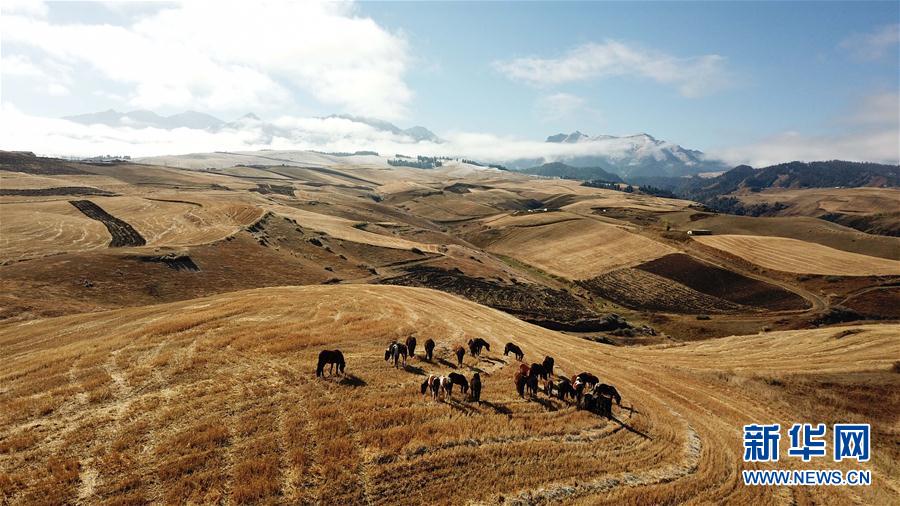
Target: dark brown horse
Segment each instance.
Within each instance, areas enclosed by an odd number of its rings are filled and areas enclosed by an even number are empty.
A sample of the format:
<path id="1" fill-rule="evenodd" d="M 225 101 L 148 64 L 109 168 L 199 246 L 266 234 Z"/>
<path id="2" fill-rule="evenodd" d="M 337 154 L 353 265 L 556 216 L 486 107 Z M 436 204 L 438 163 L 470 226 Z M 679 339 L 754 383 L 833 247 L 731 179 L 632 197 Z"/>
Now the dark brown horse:
<path id="1" fill-rule="evenodd" d="M 537 376 L 533 375 L 529 375 L 525 381 L 525 388 L 526 392 L 530 394 L 533 397 L 537 396 L 538 390 L 538 381 Z"/>
<path id="2" fill-rule="evenodd" d="M 560 378 L 559 380 L 554 382 L 553 380 L 548 381 L 546 385 L 546 392 L 548 396 L 555 396 L 560 400 L 565 400 L 569 397 L 576 399 L 576 393 L 572 386 L 571 382 L 565 378 Z"/>
<path id="3" fill-rule="evenodd" d="M 481 381 L 480 375 L 477 371 L 473 376 L 470 382 L 471 388 L 471 399 L 476 402 L 480 403 L 480 395 L 482 386 Z"/>
<path id="4" fill-rule="evenodd" d="M 534 377 L 546 380 L 548 378 L 548 374 L 542 364 L 534 363 L 530 365 L 529 375 Z"/>
<path id="5" fill-rule="evenodd" d="M 435 347 L 435 343 L 433 339 L 430 338 L 426 340 L 424 345 L 425 353 L 425 359 L 430 362 L 433 357 L 433 352 Z"/>
<path id="6" fill-rule="evenodd" d="M 468 340 L 468 345 L 471 355 L 476 357 L 480 356 L 482 349 L 487 349 L 487 351 L 490 351 L 490 346 L 488 342 L 481 338 L 477 338 Z"/>
<path id="7" fill-rule="evenodd" d="M 316 376 L 320 377 L 324 375 L 324 369 L 325 365 L 329 365 L 329 373 L 333 374 L 334 367 L 336 364 L 339 374 L 343 374 L 345 369 L 345 362 L 343 354 L 340 350 L 322 350 L 318 357 L 318 362 L 316 370 Z"/>
<path id="8" fill-rule="evenodd" d="M 417 339 L 413 336 L 411 336 L 406 339 L 406 343 L 405 343 L 410 357 L 414 357 L 415 355 L 415 350 L 417 343 Z"/>
<path id="9" fill-rule="evenodd" d="M 599 383 L 600 379 L 596 376 L 587 372 L 581 372 L 574 377 L 572 381 L 573 384 L 580 382 L 586 384 L 587 387 L 590 388 Z"/>
<path id="10" fill-rule="evenodd" d="M 522 351 L 520 347 L 510 342 L 508 342 L 505 347 L 504 352 L 504 356 L 508 356 L 510 352 L 515 356 L 517 360 L 522 361 L 524 357 L 524 353 Z"/>
<path id="11" fill-rule="evenodd" d="M 463 358 L 465 354 L 465 349 L 461 346 L 457 346 L 454 351 L 455 354 L 457 358 L 458 367 L 462 367 L 463 363 Z"/>
<path id="12" fill-rule="evenodd" d="M 528 376 L 520 371 L 515 374 L 514 381 L 515 387 L 517 392 L 520 397 L 524 397 L 524 393 L 525 387 L 528 377 Z"/>
<path id="13" fill-rule="evenodd" d="M 596 395 L 608 397 L 615 401 L 616 405 L 621 406 L 621 397 L 617 390 L 614 386 L 606 384 L 597 384 L 592 390 L 592 394 Z"/>
<path id="14" fill-rule="evenodd" d="M 553 358 L 547 355 L 543 361 L 542 365 L 547 374 L 551 376 L 553 375 L 554 366 L 555 362 Z"/>
<path id="15" fill-rule="evenodd" d="M 519 367 L 519 372 L 525 376 L 528 376 L 530 372 L 530 367 L 526 364 L 522 363 Z"/>
<path id="16" fill-rule="evenodd" d="M 463 394 L 467 394 L 469 389 L 469 383 L 467 379 L 461 374 L 452 372 L 448 374 L 448 376 L 452 384 L 459 385 L 461 390 Z"/>

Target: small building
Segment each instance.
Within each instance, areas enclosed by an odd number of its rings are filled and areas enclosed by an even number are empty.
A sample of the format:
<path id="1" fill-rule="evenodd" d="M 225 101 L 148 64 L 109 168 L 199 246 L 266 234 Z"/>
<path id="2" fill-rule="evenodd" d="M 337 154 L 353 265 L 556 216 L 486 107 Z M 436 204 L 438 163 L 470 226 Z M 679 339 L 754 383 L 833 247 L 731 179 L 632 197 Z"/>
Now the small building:
<path id="1" fill-rule="evenodd" d="M 687 231 L 687 234 L 692 236 L 707 235 L 712 235 L 712 231 L 708 229 L 692 229 Z"/>

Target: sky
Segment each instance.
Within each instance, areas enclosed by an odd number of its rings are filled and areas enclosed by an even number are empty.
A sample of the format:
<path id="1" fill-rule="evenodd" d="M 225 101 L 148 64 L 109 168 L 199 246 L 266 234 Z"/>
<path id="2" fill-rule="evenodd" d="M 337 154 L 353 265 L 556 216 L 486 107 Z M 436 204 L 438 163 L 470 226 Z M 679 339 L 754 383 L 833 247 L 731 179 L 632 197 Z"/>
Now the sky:
<path id="1" fill-rule="evenodd" d="M 44 2 L 4 0 L 0 9 L 0 148 L 30 150 L 47 154 L 95 154 L 111 152 L 144 155 L 232 149 L 364 149 L 475 156 L 496 160 L 526 155 L 553 156 L 543 139 L 558 132 L 622 135 L 644 132 L 730 163 L 766 164 L 792 160 L 845 159 L 900 163 L 900 53 L 900 2 L 517 2 L 182 2 Z M 195 109 L 230 121 L 250 111 L 281 128 L 275 136 L 250 123 L 217 132 L 79 125 L 60 117 L 105 110 L 144 109 L 167 115 Z M 345 120 L 321 118 L 340 113 L 380 118 L 404 127 L 423 125 L 448 141 L 438 146 L 380 133 Z"/>

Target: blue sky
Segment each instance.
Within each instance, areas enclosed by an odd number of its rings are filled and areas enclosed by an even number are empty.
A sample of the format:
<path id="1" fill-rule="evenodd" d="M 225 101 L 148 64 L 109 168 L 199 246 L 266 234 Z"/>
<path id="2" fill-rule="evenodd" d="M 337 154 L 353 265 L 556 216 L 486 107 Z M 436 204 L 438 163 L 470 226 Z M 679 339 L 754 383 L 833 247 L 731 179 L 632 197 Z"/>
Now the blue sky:
<path id="1" fill-rule="evenodd" d="M 852 35 L 870 33 L 899 19 L 900 3 L 783 2 L 479 3 L 416 2 L 410 3 L 362 3 L 359 10 L 390 29 L 403 31 L 414 44 L 412 50 L 420 64 L 411 68 L 409 81 L 417 92 L 414 102 L 415 120 L 438 129 L 475 129 L 535 137 L 578 129 L 591 133 L 627 134 L 643 131 L 690 146 L 721 147 L 789 129 L 812 133 L 840 130 L 837 119 L 870 94 L 897 90 L 900 83 L 896 44 L 880 58 L 862 59 L 840 45 Z M 557 57 L 575 46 L 612 39 L 681 57 L 716 54 L 726 58 L 723 67 L 730 82 L 723 89 L 701 97 L 685 98 L 670 86 L 631 76 L 589 80 L 547 87 L 525 86 L 505 78 L 491 67 L 491 62 L 518 56 Z M 585 109 L 559 118 L 548 118 L 537 104 L 542 96 L 564 91 L 585 99 Z"/>
<path id="2" fill-rule="evenodd" d="M 422 150 L 499 159 L 520 152 L 539 153 L 540 146 L 530 144 L 558 132 L 623 135 L 643 132 L 736 163 L 761 163 L 793 159 L 841 158 L 894 161 L 900 158 L 897 97 L 900 86 L 900 2 L 368 2 L 102 3 L 5 0 L 3 4 L 2 63 L 3 147 L 29 148 L 31 144 L 79 152 L 111 146 L 132 152 L 275 147 L 344 147 L 382 145 L 391 150 L 404 139 L 384 139 L 353 124 L 318 123 L 312 119 L 339 112 L 388 119 L 403 127 L 423 124 L 451 142 L 443 147 L 423 146 Z M 189 137 L 139 131 L 126 124 L 114 130 L 91 129 L 49 120 L 112 108 L 121 111 L 148 109 L 165 115 L 193 109 L 230 120 L 250 111 L 293 132 L 275 141 L 257 129 L 211 136 L 195 131 Z"/>

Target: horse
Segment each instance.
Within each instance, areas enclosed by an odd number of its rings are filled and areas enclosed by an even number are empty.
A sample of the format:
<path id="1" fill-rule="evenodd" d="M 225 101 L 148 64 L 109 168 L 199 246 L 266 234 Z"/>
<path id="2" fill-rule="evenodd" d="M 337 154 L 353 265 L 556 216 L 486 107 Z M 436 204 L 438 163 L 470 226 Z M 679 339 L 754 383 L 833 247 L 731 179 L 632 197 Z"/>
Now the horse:
<path id="1" fill-rule="evenodd" d="M 417 339 L 413 336 L 411 336 L 406 339 L 406 343 L 405 343 L 410 357 L 414 357 L 415 355 L 415 350 L 417 343 Z"/>
<path id="2" fill-rule="evenodd" d="M 537 376 L 533 375 L 529 375 L 525 381 L 525 388 L 528 393 L 533 397 L 537 396 L 538 390 L 538 381 Z"/>
<path id="3" fill-rule="evenodd" d="M 508 342 L 505 347 L 504 352 L 504 356 L 508 356 L 510 352 L 515 356 L 517 360 L 522 361 L 524 357 L 524 353 L 522 352 L 521 348 L 514 344 L 510 342 Z"/>
<path id="4" fill-rule="evenodd" d="M 525 376 L 528 376 L 530 373 L 530 369 L 528 365 L 523 363 L 519 365 L 519 372 Z"/>
<path id="5" fill-rule="evenodd" d="M 621 397 L 617 390 L 614 386 L 606 384 L 598 384 L 592 388 L 592 394 L 597 395 L 608 397 L 615 401 L 617 405 L 621 407 Z"/>
<path id="6" fill-rule="evenodd" d="M 593 390 L 584 396 L 584 409 L 601 415 L 602 416 L 611 417 L 612 415 L 611 405 L 612 402 L 610 398 L 602 394 L 596 393 Z"/>
<path id="7" fill-rule="evenodd" d="M 465 349 L 461 346 L 457 346 L 454 351 L 455 354 L 457 358 L 458 366 L 458 367 L 462 367 L 463 363 L 463 358 L 465 354 Z"/>
<path id="8" fill-rule="evenodd" d="M 431 390 L 433 399 L 435 400 L 439 399 L 441 390 L 442 390 L 442 386 L 441 377 L 435 376 L 431 379 L 430 386 Z"/>
<path id="9" fill-rule="evenodd" d="M 430 389 L 432 383 L 436 377 L 432 374 L 433 375 L 429 375 L 427 379 L 421 384 L 421 394 L 424 396 Z"/>
<path id="10" fill-rule="evenodd" d="M 471 339 L 468 342 L 469 349 L 472 356 L 480 356 L 482 349 L 486 349 L 490 352 L 490 346 L 488 342 L 481 338 L 477 338 Z"/>
<path id="11" fill-rule="evenodd" d="M 581 372 L 574 377 L 572 382 L 573 384 L 579 381 L 585 384 L 589 387 L 592 387 L 600 382 L 599 378 L 596 376 L 587 372 Z"/>
<path id="12" fill-rule="evenodd" d="M 451 372 L 448 376 L 452 384 L 459 385 L 461 390 L 463 394 L 467 394 L 469 389 L 469 383 L 467 379 L 462 374 Z"/>
<path id="13" fill-rule="evenodd" d="M 547 372 L 542 365 L 537 363 L 534 363 L 530 365 L 529 376 L 546 380 L 548 376 Z"/>
<path id="14" fill-rule="evenodd" d="M 556 395 L 559 400 L 564 400 L 568 397 L 576 398 L 576 393 L 569 380 L 565 378 L 561 378 L 554 384 L 551 380 L 548 384 L 549 386 L 547 394 L 552 395 L 552 391 L 556 389 Z"/>
<path id="15" fill-rule="evenodd" d="M 425 353 L 425 359 L 430 362 L 433 357 L 433 351 L 435 347 L 435 343 L 433 339 L 430 338 L 426 340 L 424 345 Z"/>
<path id="16" fill-rule="evenodd" d="M 471 388 L 471 399 L 476 402 L 480 403 L 480 398 L 481 388 L 482 388 L 480 375 L 477 371 L 473 376 L 470 382 Z"/>
<path id="17" fill-rule="evenodd" d="M 400 358 L 402 357 L 403 364 L 405 367 L 408 353 L 406 345 L 400 343 L 392 342 L 385 351 L 384 357 L 386 361 L 392 360 L 395 368 L 399 367 Z"/>
<path id="18" fill-rule="evenodd" d="M 451 379 L 447 376 L 441 376 L 439 379 L 440 388 L 446 392 L 447 396 L 452 398 L 452 393 L 453 383 Z"/>
<path id="19" fill-rule="evenodd" d="M 555 362 L 553 358 L 547 355 L 543 361 L 542 365 L 544 369 L 548 375 L 552 376 Z"/>
<path id="20" fill-rule="evenodd" d="M 340 350 L 322 350 L 318 357 L 318 362 L 316 372 L 316 377 L 322 377 L 324 374 L 324 366 L 329 364 L 329 373 L 333 374 L 334 365 L 337 365 L 339 374 L 343 374 L 345 369 L 345 362 L 343 354 Z"/>
<path id="21" fill-rule="evenodd" d="M 524 397 L 525 386 L 527 379 L 527 375 L 520 371 L 515 374 L 514 381 L 515 386 L 516 390 L 520 397 Z"/>
<path id="22" fill-rule="evenodd" d="M 583 399 L 586 383 L 582 379 L 576 378 L 572 385 L 573 392 L 577 407 L 580 406 Z"/>

